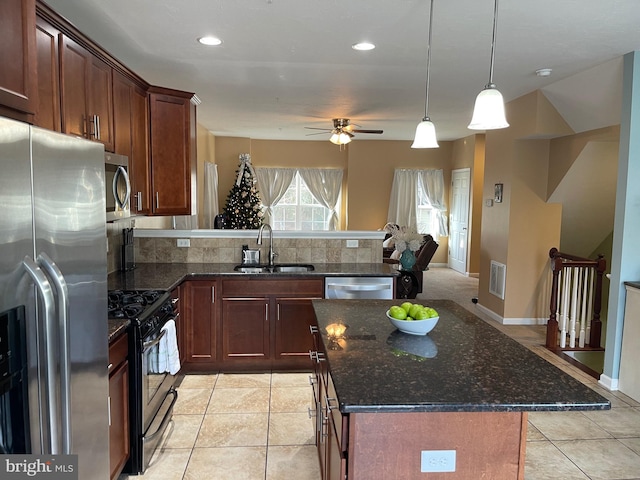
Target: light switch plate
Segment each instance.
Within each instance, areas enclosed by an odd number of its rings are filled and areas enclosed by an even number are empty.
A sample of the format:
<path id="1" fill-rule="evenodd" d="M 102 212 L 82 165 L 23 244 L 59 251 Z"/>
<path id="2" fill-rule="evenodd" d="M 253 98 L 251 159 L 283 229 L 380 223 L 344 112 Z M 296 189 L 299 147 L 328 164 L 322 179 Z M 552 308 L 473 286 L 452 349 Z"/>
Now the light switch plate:
<path id="1" fill-rule="evenodd" d="M 421 472 L 455 472 L 456 464 L 456 450 L 425 450 L 421 452 Z"/>
<path id="2" fill-rule="evenodd" d="M 352 239 L 350 240 L 346 240 L 346 247 L 349 248 L 357 248 L 359 243 L 357 239 Z"/>
<path id="3" fill-rule="evenodd" d="M 190 239 L 177 239 L 177 247 L 190 247 Z"/>

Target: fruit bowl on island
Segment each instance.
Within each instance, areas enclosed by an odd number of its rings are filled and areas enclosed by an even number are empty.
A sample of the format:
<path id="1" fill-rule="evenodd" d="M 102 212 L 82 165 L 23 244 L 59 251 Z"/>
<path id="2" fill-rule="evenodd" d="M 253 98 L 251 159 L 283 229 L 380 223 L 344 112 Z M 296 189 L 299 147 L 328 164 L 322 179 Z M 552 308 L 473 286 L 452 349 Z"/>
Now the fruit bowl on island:
<path id="1" fill-rule="evenodd" d="M 413 305 L 407 302 L 400 306 L 392 306 L 386 313 L 391 323 L 399 330 L 404 333 L 415 335 L 425 335 L 431 331 L 438 323 L 439 317 L 437 313 L 434 309 L 420 305 Z"/>

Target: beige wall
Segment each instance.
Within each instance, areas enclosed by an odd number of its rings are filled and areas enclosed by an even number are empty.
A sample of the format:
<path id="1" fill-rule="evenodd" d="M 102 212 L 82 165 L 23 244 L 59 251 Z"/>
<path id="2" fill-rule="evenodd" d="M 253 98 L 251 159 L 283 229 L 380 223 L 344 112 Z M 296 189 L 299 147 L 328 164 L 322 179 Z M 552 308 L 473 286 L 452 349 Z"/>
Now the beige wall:
<path id="1" fill-rule="evenodd" d="M 377 230 L 383 227 L 387 217 L 394 168 L 443 168 L 445 178 L 445 201 L 448 201 L 448 186 L 450 182 L 450 166 L 453 142 L 440 142 L 440 149 L 411 149 L 409 141 L 355 140 L 345 148 L 341 149 L 327 141 L 289 141 L 255 140 L 237 137 L 216 137 L 215 144 L 216 161 L 218 165 L 220 209 L 223 209 L 234 180 L 240 153 L 250 153 L 254 167 L 306 167 L 339 168 L 344 170 L 343 194 L 341 209 L 341 228 L 348 230 Z M 431 263 L 447 263 L 447 237 L 439 239 L 440 247 Z"/>

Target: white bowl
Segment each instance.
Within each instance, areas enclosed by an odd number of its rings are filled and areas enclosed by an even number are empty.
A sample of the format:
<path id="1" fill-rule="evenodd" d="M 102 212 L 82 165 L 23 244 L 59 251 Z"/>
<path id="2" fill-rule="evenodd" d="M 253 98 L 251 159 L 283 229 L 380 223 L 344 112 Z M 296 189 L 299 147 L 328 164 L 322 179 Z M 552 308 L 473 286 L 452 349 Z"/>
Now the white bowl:
<path id="1" fill-rule="evenodd" d="M 438 323 L 439 317 L 434 317 L 422 320 L 399 320 L 394 318 L 389 315 L 389 310 L 385 313 L 393 325 L 402 332 L 414 335 L 425 335 L 433 329 L 436 325 Z"/>

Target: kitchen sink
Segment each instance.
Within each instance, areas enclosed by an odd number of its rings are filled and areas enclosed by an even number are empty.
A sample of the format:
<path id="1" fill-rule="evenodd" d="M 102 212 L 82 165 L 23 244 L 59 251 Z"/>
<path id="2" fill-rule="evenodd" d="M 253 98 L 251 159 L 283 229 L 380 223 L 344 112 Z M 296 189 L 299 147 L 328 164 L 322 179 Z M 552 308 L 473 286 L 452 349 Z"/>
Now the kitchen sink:
<path id="1" fill-rule="evenodd" d="M 241 265 L 243 264 L 234 266 L 234 271 L 245 273 L 257 274 L 262 273 L 302 273 L 312 271 L 314 270 L 314 266 L 310 264 L 277 264 L 273 266 L 259 265 Z"/>
<path id="2" fill-rule="evenodd" d="M 274 266 L 273 269 L 274 272 L 290 273 L 303 272 L 313 271 L 315 266 L 308 264 L 280 264 Z"/>

